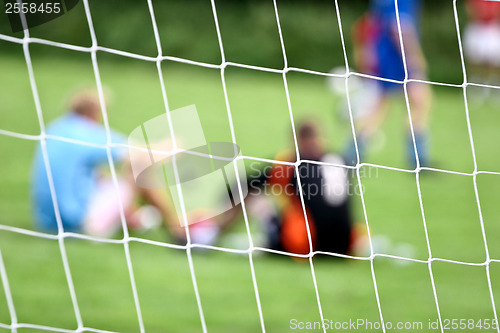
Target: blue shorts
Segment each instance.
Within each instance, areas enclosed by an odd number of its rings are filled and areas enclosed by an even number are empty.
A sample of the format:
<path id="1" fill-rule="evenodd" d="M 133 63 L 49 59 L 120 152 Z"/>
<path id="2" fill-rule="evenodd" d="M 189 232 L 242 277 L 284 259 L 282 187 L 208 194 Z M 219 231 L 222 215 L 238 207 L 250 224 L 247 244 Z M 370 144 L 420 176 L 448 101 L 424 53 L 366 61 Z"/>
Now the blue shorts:
<path id="1" fill-rule="evenodd" d="M 378 69 L 377 76 L 387 79 L 402 81 L 405 79 L 405 73 L 399 40 L 394 35 L 394 30 L 397 26 L 396 12 L 394 0 L 371 0 L 371 11 L 376 18 L 380 28 L 379 37 L 376 43 L 376 54 L 378 65 Z M 413 25 L 418 32 L 418 22 L 421 0 L 404 0 L 398 2 L 398 12 L 402 25 Z M 403 84 L 384 81 L 379 81 L 381 87 L 384 92 L 393 90 Z M 412 68 L 408 68 L 409 76 L 412 72 Z"/>
<path id="2" fill-rule="evenodd" d="M 400 49 L 388 37 L 386 38 L 381 38 L 376 47 L 378 63 L 378 71 L 377 75 L 382 78 L 400 81 L 405 80 L 405 73 L 403 61 Z M 380 86 L 384 92 L 392 91 L 397 88 L 402 86 L 402 83 L 398 83 L 379 80 Z"/>

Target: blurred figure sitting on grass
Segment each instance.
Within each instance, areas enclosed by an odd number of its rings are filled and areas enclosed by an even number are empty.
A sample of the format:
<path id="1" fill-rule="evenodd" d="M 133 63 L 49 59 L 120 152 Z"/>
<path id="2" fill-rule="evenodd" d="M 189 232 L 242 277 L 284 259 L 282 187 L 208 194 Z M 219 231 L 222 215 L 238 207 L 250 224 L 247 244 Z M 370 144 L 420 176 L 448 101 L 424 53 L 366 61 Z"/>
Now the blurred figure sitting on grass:
<path id="1" fill-rule="evenodd" d="M 249 211 L 254 212 L 264 225 L 268 239 L 267 246 L 272 249 L 298 254 L 309 254 L 311 245 L 313 250 L 341 254 L 350 254 L 358 250 L 361 238 L 355 235 L 360 232 L 353 225 L 349 200 L 350 190 L 348 178 L 348 170 L 342 167 L 337 167 L 321 164 L 345 165 L 344 160 L 340 156 L 326 152 L 319 128 L 313 121 L 308 121 L 301 124 L 297 130 L 297 139 L 300 156 L 302 162 L 296 169 L 294 165 L 276 164 L 269 168 L 264 168 L 249 177 L 249 193 L 246 199 Z M 296 161 L 295 153 L 287 151 L 277 155 L 276 160 L 292 162 Z M 270 199 L 275 199 L 276 209 L 271 209 L 262 203 L 263 198 L 269 204 Z M 310 238 L 307 231 L 305 213 L 307 217 L 310 233 Z M 300 176 L 300 189 L 297 174 L 297 170 Z M 304 201 L 304 208 L 301 199 L 300 190 Z M 252 205 L 257 205 L 257 209 L 253 208 Z"/>
<path id="2" fill-rule="evenodd" d="M 351 244 L 352 220 L 349 204 L 348 187 L 348 170 L 343 168 L 320 165 L 306 162 L 300 164 L 295 171 L 295 166 L 278 164 L 274 165 L 268 180 L 270 185 L 278 184 L 284 188 L 291 185 L 294 190 L 290 193 L 285 193 L 282 201 L 281 222 L 276 228 L 279 233 L 279 243 L 275 243 L 274 246 L 293 253 L 305 254 L 309 253 L 309 243 L 303 209 L 298 186 L 297 171 L 299 175 L 304 203 L 310 230 L 312 246 L 313 250 L 344 254 L 348 253 Z M 326 152 L 318 127 L 314 122 L 304 122 L 298 127 L 297 136 L 297 142 L 301 159 L 316 162 L 322 162 L 339 165 L 345 165 L 344 161 L 339 156 Z M 277 160 L 284 160 L 295 161 L 295 156 L 280 156 Z"/>
<path id="3" fill-rule="evenodd" d="M 164 221 L 175 237 L 184 231 L 180 228 L 170 225 L 176 221 L 162 194 L 151 190 L 138 188 L 134 183 L 129 166 L 121 166 L 127 156 L 127 150 L 123 148 L 111 147 L 110 154 L 116 167 L 124 170 L 117 175 L 117 187 L 109 174 L 109 165 L 107 149 L 103 146 L 107 145 L 107 132 L 101 123 L 101 108 L 97 92 L 93 91 L 82 91 L 74 96 L 70 103 L 68 112 L 47 126 L 47 136 L 46 145 L 49 164 L 52 176 L 57 206 L 64 231 L 82 233 L 100 237 L 109 237 L 121 229 L 120 201 L 123 207 L 128 227 L 141 229 L 154 226 Z M 58 233 L 57 220 L 43 155 L 39 143 L 34 162 L 32 180 L 32 202 L 37 228 L 45 232 Z M 126 142 L 124 136 L 111 130 L 111 140 L 115 145 Z M 140 207 L 135 204 L 135 199 L 139 195 L 151 205 Z M 81 141 L 82 143 L 64 141 L 64 139 Z M 107 165 L 108 172 L 104 172 Z"/>

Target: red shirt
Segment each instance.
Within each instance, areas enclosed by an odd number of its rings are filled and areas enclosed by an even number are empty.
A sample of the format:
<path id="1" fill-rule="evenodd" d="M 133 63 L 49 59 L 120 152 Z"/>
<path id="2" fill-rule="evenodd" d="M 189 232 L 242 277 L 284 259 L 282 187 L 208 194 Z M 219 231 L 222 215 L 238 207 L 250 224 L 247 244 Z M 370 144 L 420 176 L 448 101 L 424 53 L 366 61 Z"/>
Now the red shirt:
<path id="1" fill-rule="evenodd" d="M 500 2 L 495 1 L 479 0 L 468 0 L 468 3 L 467 3 L 470 15 L 473 20 L 478 21 L 485 23 L 489 23 L 493 21 L 500 21 Z"/>

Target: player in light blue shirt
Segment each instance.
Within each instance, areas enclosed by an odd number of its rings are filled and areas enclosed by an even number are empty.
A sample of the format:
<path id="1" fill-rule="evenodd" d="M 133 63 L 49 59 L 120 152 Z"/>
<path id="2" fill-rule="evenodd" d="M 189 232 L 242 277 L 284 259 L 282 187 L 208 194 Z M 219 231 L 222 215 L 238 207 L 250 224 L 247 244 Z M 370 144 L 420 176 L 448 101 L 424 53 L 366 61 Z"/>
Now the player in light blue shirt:
<path id="1" fill-rule="evenodd" d="M 121 227 L 121 209 L 123 208 L 128 226 L 138 228 L 151 223 L 151 219 L 163 220 L 172 233 L 178 234 L 182 228 L 172 228 L 173 215 L 161 194 L 136 187 L 130 174 L 130 168 L 125 167 L 122 174 L 118 174 L 116 183 L 102 171 L 109 165 L 107 150 L 107 133 L 101 122 L 101 110 L 99 100 L 95 92 L 82 92 L 75 97 L 70 107 L 70 111 L 47 126 L 47 139 L 46 143 L 48 158 L 63 229 L 64 232 L 72 232 L 85 233 L 102 237 L 109 237 Z M 37 228 L 44 232 L 55 233 L 59 232 L 53 201 L 40 144 L 35 156 L 32 179 L 32 203 Z M 127 155 L 127 150 L 115 146 L 110 149 L 112 159 L 117 169 Z M 111 130 L 111 143 L 118 144 L 126 142 L 124 136 Z M 153 206 L 141 207 L 133 204 L 137 195 L 140 195 Z M 61 140 L 55 137 L 79 141 L 71 142 Z"/>
<path id="2" fill-rule="evenodd" d="M 62 222 L 65 231 L 80 232 L 92 195 L 96 191 L 98 175 L 97 171 L 100 166 L 109 162 L 106 149 L 49 138 L 46 142 L 48 157 Z M 105 146 L 107 142 L 107 137 L 105 129 L 99 122 L 100 116 L 100 107 L 97 99 L 89 96 L 81 96 L 73 104 L 73 110 L 62 116 L 47 127 L 47 135 L 82 141 L 91 144 Z M 39 229 L 51 232 L 57 232 L 57 224 L 44 161 L 40 144 L 36 153 L 33 170 L 32 197 L 36 222 Z M 112 148 L 111 154 L 115 162 L 121 162 L 126 155 L 123 149 Z M 115 144 L 124 142 L 123 136 L 113 131 L 112 140 Z"/>

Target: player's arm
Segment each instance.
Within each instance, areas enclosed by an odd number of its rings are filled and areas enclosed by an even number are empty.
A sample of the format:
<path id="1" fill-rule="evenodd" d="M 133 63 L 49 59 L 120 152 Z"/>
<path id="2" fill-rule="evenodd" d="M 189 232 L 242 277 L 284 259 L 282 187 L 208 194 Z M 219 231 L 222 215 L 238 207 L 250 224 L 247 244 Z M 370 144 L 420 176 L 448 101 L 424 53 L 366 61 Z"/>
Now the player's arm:
<path id="1" fill-rule="evenodd" d="M 367 72 L 367 68 L 366 59 L 371 56 L 367 47 L 364 34 L 364 27 L 367 18 L 367 14 L 365 14 L 357 20 L 353 25 L 351 29 L 351 34 L 353 37 L 353 44 L 354 60 L 356 68 L 361 72 Z"/>
<path id="2" fill-rule="evenodd" d="M 478 19 L 478 12 L 480 9 L 478 8 L 478 4 L 479 5 L 477 0 L 469 0 L 467 1 L 466 2 L 466 7 L 467 13 L 471 19 L 473 21 Z"/>

